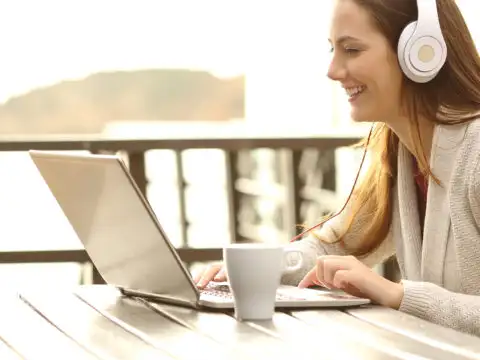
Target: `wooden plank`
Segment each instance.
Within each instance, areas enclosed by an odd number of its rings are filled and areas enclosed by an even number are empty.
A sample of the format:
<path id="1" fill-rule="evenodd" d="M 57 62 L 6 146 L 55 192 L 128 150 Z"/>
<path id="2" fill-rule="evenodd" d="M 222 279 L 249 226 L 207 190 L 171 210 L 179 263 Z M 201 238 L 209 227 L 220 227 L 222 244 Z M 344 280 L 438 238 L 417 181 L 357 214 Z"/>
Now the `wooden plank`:
<path id="1" fill-rule="evenodd" d="M 477 336 L 470 335 L 446 328 L 404 313 L 387 308 L 372 305 L 364 308 L 350 309 L 348 313 L 357 318 L 377 326 L 430 345 L 436 347 L 443 349 L 452 353 L 474 359 L 480 359 L 480 340 Z"/>
<path id="2" fill-rule="evenodd" d="M 218 342 L 230 347 L 235 350 L 245 354 L 247 359 L 270 359 L 285 360 L 300 359 L 304 360 L 311 359 L 318 359 L 319 355 L 303 345 L 299 346 L 292 346 L 292 344 L 285 343 L 280 337 L 273 334 L 268 334 L 255 328 L 228 315 L 218 312 L 199 311 L 191 309 L 152 302 L 137 298 L 137 301 L 141 302 L 161 314 L 182 325 L 207 336 Z"/>
<path id="3" fill-rule="evenodd" d="M 17 297 L 6 300 L 4 297 L 0 309 L 0 336 L 4 342 L 4 344 L 8 344 L 10 351 L 7 350 L 6 346 L 0 346 L 0 359 L 53 359 L 98 359 L 98 358 L 66 336 L 50 323 Z M 14 349 L 15 353 L 11 350 Z"/>
<path id="4" fill-rule="evenodd" d="M 6 343 L 5 343 L 3 339 L 0 338 L 0 359 L 5 360 L 23 360 L 24 358 L 19 355 L 12 347 Z"/>
<path id="5" fill-rule="evenodd" d="M 322 358 L 345 359 L 386 360 L 399 358 L 344 336 L 339 335 L 328 331 L 321 331 L 316 327 L 301 321 L 285 313 L 276 313 L 271 321 L 256 321 L 248 322 L 249 325 L 267 333 L 278 336 L 284 341 L 292 345 L 297 347 L 301 345 L 309 348 L 311 352 Z"/>
<path id="6" fill-rule="evenodd" d="M 411 359 L 417 357 L 425 359 L 448 360 L 452 360 L 452 354 L 442 349 L 432 346 L 402 335 L 376 326 L 343 312 L 329 309 L 318 311 L 297 311 L 292 313 L 293 316 L 303 321 L 316 327 L 319 331 L 326 332 L 326 331 L 335 336 L 347 337 L 363 343 L 368 346 L 374 348 L 402 359 Z M 456 359 L 465 359 L 468 357 L 457 356 Z"/>
<path id="7" fill-rule="evenodd" d="M 141 303 L 130 298 L 122 297 L 120 292 L 110 287 L 99 287 L 89 286 L 80 288 L 76 291 L 77 295 L 100 313 L 155 347 L 164 350 L 179 359 L 189 359 L 193 360 L 204 359 L 214 360 L 235 359 L 240 360 L 246 357 L 218 343 L 207 337 L 165 317 Z"/>
<path id="8" fill-rule="evenodd" d="M 129 359 L 172 359 L 175 358 L 157 349 L 103 316 L 73 294 L 56 290 L 45 293 L 35 292 L 22 292 L 21 298 L 39 313 L 51 322 L 66 335 L 103 359 Z"/>

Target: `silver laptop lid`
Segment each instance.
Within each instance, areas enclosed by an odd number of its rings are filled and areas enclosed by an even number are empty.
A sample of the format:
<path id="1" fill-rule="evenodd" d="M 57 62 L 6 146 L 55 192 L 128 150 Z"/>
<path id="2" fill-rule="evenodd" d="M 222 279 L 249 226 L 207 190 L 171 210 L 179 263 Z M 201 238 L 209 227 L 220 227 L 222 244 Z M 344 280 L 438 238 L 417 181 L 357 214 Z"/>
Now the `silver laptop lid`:
<path id="1" fill-rule="evenodd" d="M 31 157 L 98 270 L 107 283 L 127 289 L 159 294 L 189 302 L 196 302 L 199 294 L 191 278 L 157 220 L 151 208 L 135 184 L 128 170 L 120 158 L 116 156 L 83 154 L 68 154 L 33 150 L 29 152 Z"/>

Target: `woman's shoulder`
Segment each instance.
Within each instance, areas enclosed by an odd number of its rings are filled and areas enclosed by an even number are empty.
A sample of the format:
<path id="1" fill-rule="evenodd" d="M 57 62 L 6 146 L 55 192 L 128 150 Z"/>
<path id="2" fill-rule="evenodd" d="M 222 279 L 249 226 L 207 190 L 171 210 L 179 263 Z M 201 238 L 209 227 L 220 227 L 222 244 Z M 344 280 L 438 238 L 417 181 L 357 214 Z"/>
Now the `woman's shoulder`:
<path id="1" fill-rule="evenodd" d="M 440 136 L 439 142 L 445 147 L 449 148 L 450 150 L 454 149 L 459 150 L 459 153 L 468 158 L 478 158 L 480 154 L 480 118 L 468 122 L 454 125 L 441 125 Z"/>
<path id="2" fill-rule="evenodd" d="M 453 125 L 440 125 L 437 134 L 437 151 L 449 155 L 456 154 L 453 156 L 446 157 L 451 160 L 454 174 L 458 176 L 458 181 L 471 185 L 472 181 L 475 182 L 479 179 L 480 167 L 480 118 L 464 123 Z"/>
<path id="3" fill-rule="evenodd" d="M 477 144 L 480 144 L 480 117 L 474 120 L 473 120 L 466 124 L 466 137 L 472 138 L 471 139 L 471 141 Z"/>
<path id="4" fill-rule="evenodd" d="M 438 125 L 440 142 L 445 143 L 449 143 L 455 146 L 461 145 L 462 146 L 469 146 L 480 143 L 480 116 L 479 118 L 462 123 L 458 124 L 442 124 Z"/>
<path id="5" fill-rule="evenodd" d="M 456 152 L 458 156 L 456 158 L 458 161 L 456 166 L 470 166 L 477 162 L 480 157 L 480 118 L 463 123 L 452 125 L 438 125 L 436 145 L 441 151 L 451 153 L 452 150 Z"/>
<path id="6" fill-rule="evenodd" d="M 468 178 L 467 182 L 468 186 L 468 191 L 473 217 L 476 220 L 477 226 L 480 226 L 480 119 L 479 119 L 472 122 L 471 126 L 467 129 L 466 136 L 467 147 L 465 153 L 468 158 L 468 169 L 466 170 Z"/>
<path id="7" fill-rule="evenodd" d="M 464 195 L 468 196 L 471 208 L 477 223 L 480 227 L 480 118 L 467 123 L 450 126 L 442 126 L 441 136 L 443 145 L 447 152 L 454 150 L 455 155 L 452 159 L 452 180 L 451 197 L 456 201 L 464 201 Z M 454 194 L 462 196 L 456 198 Z M 468 204 L 462 203 L 466 206 Z"/>
<path id="8" fill-rule="evenodd" d="M 464 139 L 463 146 L 466 151 L 465 154 L 470 158 L 472 163 L 477 164 L 480 160 L 480 118 L 477 119 L 470 122 L 466 125 L 465 135 Z"/>
<path id="9" fill-rule="evenodd" d="M 467 123 L 464 139 L 462 146 L 462 154 L 466 169 L 466 174 L 469 178 L 468 182 L 477 195 L 480 196 L 480 118 Z"/>

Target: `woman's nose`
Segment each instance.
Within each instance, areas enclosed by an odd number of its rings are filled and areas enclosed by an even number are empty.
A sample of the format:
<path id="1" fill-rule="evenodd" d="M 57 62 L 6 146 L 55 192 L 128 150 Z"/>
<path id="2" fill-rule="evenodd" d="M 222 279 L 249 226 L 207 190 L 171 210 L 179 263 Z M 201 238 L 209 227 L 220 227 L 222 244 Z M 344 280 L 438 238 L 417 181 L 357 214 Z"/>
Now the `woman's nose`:
<path id="1" fill-rule="evenodd" d="M 346 70 L 344 66 L 338 61 L 334 57 L 330 63 L 328 70 L 327 75 L 331 80 L 338 81 L 345 79 L 347 71 Z"/>

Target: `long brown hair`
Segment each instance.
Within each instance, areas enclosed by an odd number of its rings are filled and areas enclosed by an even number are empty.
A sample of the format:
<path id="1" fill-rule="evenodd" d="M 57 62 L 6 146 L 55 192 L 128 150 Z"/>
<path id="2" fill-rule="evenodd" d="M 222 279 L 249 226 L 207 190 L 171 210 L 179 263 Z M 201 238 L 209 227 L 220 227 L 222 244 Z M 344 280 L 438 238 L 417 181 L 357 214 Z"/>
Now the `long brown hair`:
<path id="1" fill-rule="evenodd" d="M 437 0 L 439 19 L 448 50 L 447 62 L 435 79 L 425 84 L 414 83 L 404 76 L 402 87 L 402 100 L 408 112 L 411 139 L 415 145 L 414 154 L 424 175 L 430 176 L 438 182 L 431 170 L 422 146 L 418 120 L 420 116 L 439 124 L 457 124 L 473 120 L 480 115 L 480 58 L 471 35 L 454 0 Z M 343 245 L 355 256 L 363 256 L 374 250 L 387 236 L 392 219 L 392 188 L 396 181 L 397 160 L 399 139 L 386 124 L 380 123 L 375 126 L 367 151 L 372 155 L 371 164 L 361 182 L 355 189 L 350 201 L 345 230 L 339 236 L 340 242 L 350 229 L 358 214 L 367 215 L 369 219 L 356 246 L 348 249 L 348 244 Z M 370 13 L 375 26 L 383 33 L 390 43 L 392 49 L 396 54 L 398 40 L 403 29 L 408 23 L 417 19 L 417 9 L 416 0 L 352 0 Z M 366 146 L 366 140 L 361 145 Z"/>

